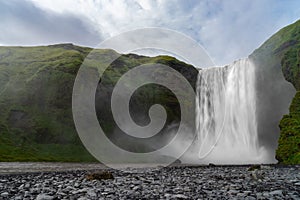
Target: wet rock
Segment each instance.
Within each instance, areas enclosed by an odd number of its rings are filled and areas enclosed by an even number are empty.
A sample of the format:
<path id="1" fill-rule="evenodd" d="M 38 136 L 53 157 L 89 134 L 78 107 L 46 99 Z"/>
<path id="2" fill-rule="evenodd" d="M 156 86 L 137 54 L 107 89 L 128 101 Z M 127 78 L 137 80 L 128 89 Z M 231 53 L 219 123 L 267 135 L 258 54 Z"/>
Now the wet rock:
<path id="1" fill-rule="evenodd" d="M 300 182 L 298 182 L 293 185 L 300 186 Z"/>
<path id="2" fill-rule="evenodd" d="M 9 193 L 7 192 L 2 192 L 0 195 L 2 197 L 8 197 Z"/>
<path id="3" fill-rule="evenodd" d="M 25 191 L 24 196 L 25 197 L 29 197 L 30 195 L 31 194 L 27 191 Z"/>
<path id="4" fill-rule="evenodd" d="M 38 174 L 0 175 L 0 181 L 0 199 L 33 199 L 47 196 L 51 199 L 155 199 L 247 199 L 251 200 L 256 199 L 300 199 L 297 183 L 299 183 L 300 178 L 299 167 L 276 167 L 262 168 L 256 171 L 263 174 L 258 181 L 250 177 L 253 171 L 248 171 L 248 167 L 224 167 L 220 166 L 210 167 L 207 166 L 203 167 L 175 166 L 160 169 L 156 171 L 149 170 L 149 168 L 139 169 L 132 169 L 132 173 L 124 172 L 110 169 L 110 172 L 114 174 L 114 179 L 89 180 L 85 179 L 87 172 L 85 171 L 54 172 Z M 9 194 L 6 198 L 1 196 L 5 191 Z M 29 188 L 24 188 L 28 184 Z M 19 190 L 20 187 L 24 189 Z"/>
<path id="5" fill-rule="evenodd" d="M 282 190 L 276 190 L 269 193 L 271 195 L 275 195 L 282 196 L 283 194 Z"/>
<path id="6" fill-rule="evenodd" d="M 88 200 L 88 198 L 84 197 L 79 197 L 78 200 Z"/>
<path id="7" fill-rule="evenodd" d="M 228 193 L 231 194 L 236 194 L 240 192 L 237 190 L 229 190 Z"/>
<path id="8" fill-rule="evenodd" d="M 173 195 L 172 194 L 171 199 L 188 199 L 188 197 L 182 194 L 175 194 L 177 195 Z"/>
<path id="9" fill-rule="evenodd" d="M 86 175 L 86 179 L 89 180 L 100 180 L 104 179 L 105 180 L 110 179 L 114 179 L 113 174 L 111 172 L 107 171 L 98 171 L 96 172 L 90 173 Z"/>
<path id="10" fill-rule="evenodd" d="M 37 200 L 50 200 L 54 199 L 54 197 L 46 194 L 39 194 L 36 199 Z"/>
<path id="11" fill-rule="evenodd" d="M 89 190 L 87 193 L 88 196 L 94 198 L 92 197 L 97 197 L 97 195 L 93 190 Z"/>
<path id="12" fill-rule="evenodd" d="M 256 198 L 251 196 L 247 196 L 246 198 L 245 196 L 245 200 L 256 200 Z"/>
<path id="13" fill-rule="evenodd" d="M 208 166 L 211 167 L 215 167 L 216 165 L 212 163 L 209 163 Z"/>
<path id="14" fill-rule="evenodd" d="M 24 198 L 21 196 L 17 196 L 13 199 L 16 200 L 22 200 Z"/>
<path id="15" fill-rule="evenodd" d="M 250 175 L 252 179 L 257 180 L 262 180 L 263 178 L 263 174 L 261 170 L 255 169 L 252 171 L 251 170 L 251 175 Z"/>
<path id="16" fill-rule="evenodd" d="M 261 169 L 261 165 L 252 165 L 252 166 L 248 168 L 248 171 L 260 170 Z"/>

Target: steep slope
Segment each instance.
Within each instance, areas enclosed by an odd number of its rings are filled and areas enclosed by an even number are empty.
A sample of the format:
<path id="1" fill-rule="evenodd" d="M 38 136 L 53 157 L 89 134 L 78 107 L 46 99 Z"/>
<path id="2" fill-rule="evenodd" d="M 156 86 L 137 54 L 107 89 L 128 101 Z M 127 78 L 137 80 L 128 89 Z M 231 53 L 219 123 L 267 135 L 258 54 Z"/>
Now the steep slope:
<path id="1" fill-rule="evenodd" d="M 0 47 L 0 161 L 26 161 L 31 160 L 42 161 L 96 161 L 93 157 L 86 151 L 78 137 L 73 123 L 71 105 L 73 84 L 78 70 L 86 56 L 93 50 L 89 48 L 75 46 L 71 44 L 60 44 L 40 47 Z M 282 163 L 300 164 L 300 41 L 300 20 L 293 24 L 284 28 L 275 34 L 249 56 L 254 62 L 256 66 L 258 105 L 258 132 L 261 145 L 271 150 L 277 148 L 276 157 Z M 130 151 L 147 151 L 152 149 L 142 144 L 134 144 L 120 135 L 120 131 L 114 122 L 110 108 L 110 101 L 112 89 L 122 75 L 136 66 L 147 63 L 159 63 L 169 65 L 186 77 L 195 89 L 198 70 L 193 67 L 168 56 L 148 57 L 129 54 L 122 56 L 111 64 L 104 74 L 98 85 L 96 97 L 96 109 L 99 122 L 105 131 L 115 143 Z M 145 124 L 149 123 L 148 111 L 151 105 L 158 103 L 165 106 L 168 116 L 167 123 L 162 132 L 171 127 L 176 129 L 181 113 L 177 100 L 173 93 L 166 88 L 155 85 L 147 85 L 137 89 L 130 102 L 130 108 L 133 119 L 139 124 Z M 108 57 L 118 54 L 111 50 L 94 50 L 95 58 L 91 65 L 97 74 L 97 66 L 103 64 Z M 192 109 L 195 102 L 187 102 Z M 194 127 L 193 121 L 189 126 Z"/>
<path id="2" fill-rule="evenodd" d="M 300 88 L 300 71 L 299 67 L 300 59 L 300 21 L 298 21 L 282 29 L 275 34 L 262 45 L 259 49 L 255 50 L 250 57 L 254 60 L 258 66 L 257 74 L 261 77 L 258 81 L 258 89 L 259 101 L 261 105 L 260 114 L 260 121 L 263 125 L 259 126 L 262 135 L 267 133 L 270 129 L 267 124 L 263 124 L 270 119 L 275 119 L 274 124 L 270 124 L 270 127 L 274 126 L 280 114 L 287 114 L 287 110 L 284 109 L 289 107 L 289 115 L 284 115 L 280 122 L 280 136 L 276 153 L 276 157 L 281 163 L 300 164 L 300 96 L 299 92 Z M 294 89 L 284 82 L 284 79 L 292 83 L 297 91 L 295 95 Z M 273 129 L 272 134 L 276 134 L 278 130 Z M 291 96 L 294 99 L 291 101 Z"/>
<path id="3" fill-rule="evenodd" d="M 88 48 L 75 46 L 71 44 L 54 45 L 37 47 L 0 47 L 0 161 L 25 161 L 30 160 L 43 161 L 96 161 L 85 149 L 77 134 L 73 123 L 71 106 L 73 85 L 78 70 L 86 56 L 90 53 L 92 49 Z M 185 76 L 194 87 L 198 71 L 193 67 L 168 56 L 161 56 L 152 58 L 130 54 L 123 55 L 118 59 L 104 72 L 104 76 L 99 83 L 96 99 L 97 114 L 102 109 L 98 116 L 100 124 L 103 125 L 108 134 L 112 134 L 116 128 L 109 109 L 110 96 L 114 85 L 124 73 L 134 67 L 144 63 L 162 63 L 170 66 Z M 178 122 L 180 118 L 180 111 L 178 103 L 173 94 L 165 88 L 150 85 L 141 89 L 133 98 L 131 108 L 134 117 L 143 116 L 147 123 L 147 109 L 154 103 L 163 103 L 168 113 L 167 125 Z M 114 50 L 93 50 L 94 58 L 90 65 L 97 72 L 97 66 L 101 65 L 110 57 L 117 54 Z M 152 96 L 159 96 L 154 102 Z M 100 97 L 102 101 L 97 101 Z M 132 148 L 142 148 L 136 146 Z"/>
<path id="4" fill-rule="evenodd" d="M 0 160 L 4 161 L 19 160 L 70 160 L 74 161 L 81 160 L 94 160 L 80 144 L 73 125 L 70 105 L 72 86 L 76 72 L 84 58 L 90 50 L 86 48 L 80 48 L 68 44 L 45 47 L 0 47 L 0 57 L 1 91 L 0 106 L 1 112 L 0 117 L 1 131 Z M 77 154 L 77 158 L 73 157 L 72 154 Z"/>

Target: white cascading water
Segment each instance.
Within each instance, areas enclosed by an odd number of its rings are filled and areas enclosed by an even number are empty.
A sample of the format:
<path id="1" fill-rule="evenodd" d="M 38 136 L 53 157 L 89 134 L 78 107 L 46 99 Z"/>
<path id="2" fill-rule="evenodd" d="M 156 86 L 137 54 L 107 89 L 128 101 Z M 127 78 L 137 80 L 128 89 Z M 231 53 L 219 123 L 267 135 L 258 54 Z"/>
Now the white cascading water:
<path id="1" fill-rule="evenodd" d="M 198 162 L 205 164 L 209 163 L 224 164 L 236 164 L 263 163 L 265 158 L 263 149 L 259 148 L 258 139 L 256 115 L 255 68 L 250 59 L 241 59 L 228 66 L 222 67 L 207 68 L 199 71 L 197 83 L 196 112 L 196 124 L 197 138 L 193 149 L 198 155 Z"/>

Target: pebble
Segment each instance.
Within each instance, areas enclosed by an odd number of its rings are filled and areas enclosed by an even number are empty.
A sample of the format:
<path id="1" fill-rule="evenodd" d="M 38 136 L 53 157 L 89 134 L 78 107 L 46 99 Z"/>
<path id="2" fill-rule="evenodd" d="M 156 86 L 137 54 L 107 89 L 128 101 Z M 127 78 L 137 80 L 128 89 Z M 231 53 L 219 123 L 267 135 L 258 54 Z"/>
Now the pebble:
<path id="1" fill-rule="evenodd" d="M 13 199 L 16 200 L 22 200 L 23 199 L 22 196 L 17 196 Z"/>
<path id="2" fill-rule="evenodd" d="M 248 167 L 240 166 L 235 167 L 233 166 L 193 167 L 185 166 L 169 167 L 154 171 L 147 169 L 132 169 L 132 173 L 124 172 L 111 169 L 109 170 L 113 175 L 114 179 L 92 180 L 86 180 L 87 171 L 81 170 L 65 172 L 48 172 L 40 173 L 8 174 L 0 175 L 0 194 L 0 199 L 35 199 L 39 200 L 62 199 L 78 199 L 82 200 L 95 199 L 246 199 L 250 200 L 259 199 L 300 199 L 300 191 L 298 186 L 300 185 L 300 166 L 286 167 L 277 167 L 272 165 L 268 167 L 263 167 L 256 173 L 260 175 L 259 179 L 253 177 L 253 171 L 247 171 Z"/>
<path id="3" fill-rule="evenodd" d="M 54 197 L 46 194 L 39 194 L 36 199 L 37 200 L 50 200 L 54 199 Z"/>
<path id="4" fill-rule="evenodd" d="M 246 198 L 245 196 L 245 200 L 256 200 L 256 198 L 251 196 L 247 196 Z"/>
<path id="5" fill-rule="evenodd" d="M 25 197 L 29 197 L 30 195 L 31 194 L 27 191 L 25 191 L 24 196 Z"/>
<path id="6" fill-rule="evenodd" d="M 171 198 L 176 199 L 176 198 L 183 199 L 188 199 L 188 197 L 182 194 L 175 194 L 177 195 L 172 195 Z"/>
<path id="7" fill-rule="evenodd" d="M 300 186 L 300 182 L 298 182 L 294 184 L 297 186 Z"/>
<path id="8" fill-rule="evenodd" d="M 91 197 L 96 197 L 97 195 L 93 190 L 89 190 L 87 193 L 88 196 Z"/>
<path id="9" fill-rule="evenodd" d="M 88 200 L 88 198 L 84 197 L 79 197 L 78 200 Z"/>
<path id="10" fill-rule="evenodd" d="M 0 196 L 3 197 L 8 197 L 9 193 L 7 192 L 3 192 L 3 194 L 2 192 Z"/>
<path id="11" fill-rule="evenodd" d="M 280 195 L 281 197 L 282 193 L 282 190 L 276 190 L 271 192 L 270 191 L 270 195 Z"/>

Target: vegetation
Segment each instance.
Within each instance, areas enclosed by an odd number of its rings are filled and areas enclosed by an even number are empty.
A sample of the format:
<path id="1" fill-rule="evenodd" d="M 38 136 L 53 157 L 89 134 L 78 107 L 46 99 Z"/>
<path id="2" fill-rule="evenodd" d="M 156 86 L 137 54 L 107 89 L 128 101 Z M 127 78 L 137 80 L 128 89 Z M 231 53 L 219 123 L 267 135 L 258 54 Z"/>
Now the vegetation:
<path id="1" fill-rule="evenodd" d="M 297 91 L 290 105 L 288 115 L 284 115 L 279 125 L 280 131 L 280 135 L 278 143 L 278 148 L 276 152 L 276 157 L 279 162 L 287 164 L 300 164 L 300 65 L 300 21 L 298 21 L 282 29 L 275 34 L 250 56 L 258 63 L 263 63 L 265 72 L 261 71 L 267 77 L 267 81 L 273 84 L 270 77 L 276 77 L 276 81 L 280 79 L 280 74 L 282 73 L 285 79 L 291 83 Z M 276 97 L 280 101 L 287 96 L 283 93 L 286 92 L 281 88 L 281 93 L 277 96 L 273 96 L 268 101 L 276 102 Z M 267 93 L 275 90 L 274 86 L 268 87 L 269 91 L 263 91 Z M 268 112 L 277 112 L 273 110 L 268 110 Z M 268 83 L 264 82 L 262 83 L 266 84 Z M 284 98 L 280 98 L 281 95 Z"/>
<path id="2" fill-rule="evenodd" d="M 288 41 L 283 44 L 288 47 L 281 61 L 283 74 L 287 81 L 291 82 L 298 91 L 293 99 L 289 109 L 290 113 L 284 116 L 280 123 L 281 134 L 279 140 L 279 145 L 277 151 L 277 158 L 280 162 L 290 164 L 300 164 L 300 20 L 282 30 L 281 35 L 282 33 L 285 37 L 289 37 Z"/>
<path id="3" fill-rule="evenodd" d="M 277 152 L 277 159 L 281 162 L 288 164 L 299 164 L 300 162 L 300 92 L 298 91 L 295 96 L 290 107 L 290 111 L 289 115 L 284 115 L 284 116 L 280 123 L 281 134 L 279 140 L 279 144 Z"/>
<path id="4" fill-rule="evenodd" d="M 77 72 L 83 61 L 90 52 L 88 64 L 97 74 L 97 68 L 104 65 L 113 56 L 118 54 L 111 50 L 93 50 L 89 48 L 75 46 L 71 44 L 61 44 L 57 45 L 34 47 L 0 47 L 0 161 L 52 161 L 91 162 L 96 161 L 84 148 L 76 132 L 73 122 L 71 105 L 73 85 Z M 105 72 L 99 84 L 96 97 L 102 101 L 96 101 L 97 112 L 100 124 L 104 126 L 105 130 L 109 133 L 115 132 L 116 126 L 112 119 L 111 111 L 108 110 L 110 97 L 114 85 L 125 72 L 134 67 L 144 63 L 161 63 L 169 65 L 187 77 L 191 84 L 195 85 L 197 74 L 197 70 L 193 67 L 168 56 L 160 56 L 152 58 L 130 54 L 119 57 Z M 155 102 L 164 104 L 168 113 L 168 121 L 167 125 L 180 120 L 180 110 L 174 94 L 163 87 L 147 85 L 137 92 L 131 103 L 133 114 L 138 121 L 142 115 L 146 120 L 149 106 L 153 104 L 153 96 L 157 97 Z M 103 112 L 99 112 L 103 107 Z"/>

